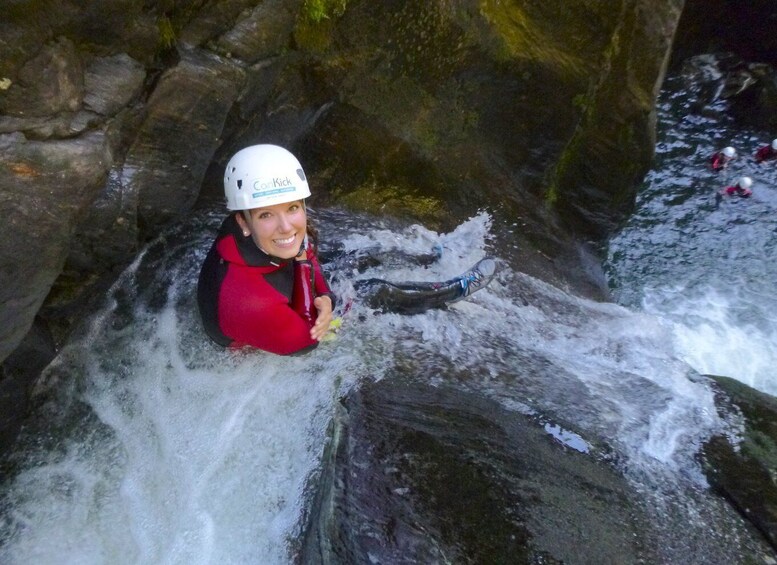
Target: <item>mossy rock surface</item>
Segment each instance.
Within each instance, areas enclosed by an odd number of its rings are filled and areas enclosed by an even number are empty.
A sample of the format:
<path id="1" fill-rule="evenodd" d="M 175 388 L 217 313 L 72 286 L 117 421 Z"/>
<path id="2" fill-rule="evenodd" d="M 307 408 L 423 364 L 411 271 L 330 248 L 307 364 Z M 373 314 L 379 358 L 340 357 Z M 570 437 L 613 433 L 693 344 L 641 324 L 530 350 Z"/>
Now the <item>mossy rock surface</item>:
<path id="1" fill-rule="evenodd" d="M 759 391 L 731 378 L 719 376 L 711 376 L 716 386 L 716 400 L 721 411 L 741 413 L 744 420 L 744 427 L 739 438 L 732 442 L 730 437 L 714 436 L 703 448 L 701 454 L 706 473 L 711 485 L 726 498 L 760 531 L 773 547 L 777 548 L 777 398 Z"/>

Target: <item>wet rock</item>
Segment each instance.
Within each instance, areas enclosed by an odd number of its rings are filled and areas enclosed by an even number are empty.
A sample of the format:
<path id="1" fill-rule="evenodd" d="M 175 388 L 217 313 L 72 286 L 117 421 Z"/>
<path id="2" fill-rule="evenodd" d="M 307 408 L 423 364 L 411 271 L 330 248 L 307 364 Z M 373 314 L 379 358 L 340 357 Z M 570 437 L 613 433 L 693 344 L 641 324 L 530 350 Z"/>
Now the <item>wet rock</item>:
<path id="1" fill-rule="evenodd" d="M 773 65 L 752 63 L 748 67 L 743 86 L 738 94 L 742 94 L 735 98 L 736 105 L 735 110 L 743 119 L 759 128 L 777 128 L 777 69 Z"/>
<path id="2" fill-rule="evenodd" d="M 27 139 L 44 140 L 52 138 L 68 138 L 76 136 L 100 125 L 103 121 L 101 117 L 91 111 L 63 112 L 53 117 L 34 117 L 30 118 L 7 116 L 0 116 L 0 133 L 22 133 Z"/>
<path id="3" fill-rule="evenodd" d="M 301 2 L 297 0 L 265 0 L 249 11 L 244 12 L 245 16 L 241 18 L 232 28 L 215 42 L 215 46 L 218 52 L 238 58 L 248 63 L 253 63 L 278 54 L 290 46 L 294 26 Z"/>
<path id="4" fill-rule="evenodd" d="M 683 1 L 662 3 L 659 10 L 652 3 L 636 2 L 622 2 L 617 24 L 610 37 L 610 45 L 606 48 L 602 71 L 588 93 L 582 96 L 583 115 L 574 134 L 560 157 L 554 173 L 549 197 L 572 228 L 599 239 L 610 232 L 632 211 L 638 185 L 651 164 L 655 139 L 655 102 L 666 71 L 675 30 L 683 7 Z"/>
<path id="5" fill-rule="evenodd" d="M 108 272 L 130 260 L 139 247 L 139 236 L 137 224 L 137 199 L 128 194 L 121 181 L 122 161 L 140 126 L 143 114 L 142 106 L 123 110 L 102 125 L 114 161 L 92 204 L 75 227 L 75 235 L 61 281 L 57 281 L 56 287 L 70 287 L 78 280 L 84 281 L 101 272 Z M 62 294 L 48 297 L 61 301 Z"/>
<path id="6" fill-rule="evenodd" d="M 84 85 L 82 60 L 72 41 L 61 37 L 58 41 L 48 44 L 33 58 L 26 62 L 19 72 L 18 77 L 9 87 L 0 99 L 0 113 L 12 116 L 29 117 L 39 117 L 55 115 L 61 112 L 75 111 L 80 108 L 83 96 Z"/>
<path id="7" fill-rule="evenodd" d="M 220 37 L 234 27 L 235 22 L 250 15 L 251 11 L 258 3 L 254 0 L 223 0 L 217 3 L 209 3 L 198 7 L 197 11 L 190 14 L 191 19 L 182 26 L 178 39 L 180 45 L 188 47 L 207 47 L 216 50 L 216 43 Z"/>
<path id="8" fill-rule="evenodd" d="M 15 351 L 0 366 L 0 453 L 5 452 L 7 448 L 14 440 L 24 419 L 27 415 L 29 398 L 35 381 L 40 373 L 56 354 L 55 343 L 45 323 L 37 318 L 29 331 Z"/>
<path id="9" fill-rule="evenodd" d="M 739 437 L 714 436 L 701 450 L 701 458 L 709 481 L 713 488 L 732 503 L 742 516 L 756 527 L 777 551 L 777 398 L 754 389 L 734 379 L 718 376 L 710 376 L 716 386 L 716 404 L 723 413 L 739 413 L 744 419 L 744 426 Z"/>
<path id="10" fill-rule="evenodd" d="M 343 400 L 335 421 L 316 500 L 295 557 L 298 563 L 395 563 L 399 562 L 512 563 L 621 563 L 656 562 L 656 556 L 643 544 L 648 528 L 628 484 L 605 463 L 561 445 L 530 420 L 481 397 L 442 388 L 384 380 L 366 385 Z"/>
<path id="11" fill-rule="evenodd" d="M 700 54 L 689 58 L 683 62 L 682 72 L 687 86 L 690 107 L 693 112 L 708 115 L 719 115 L 730 112 L 745 123 L 752 123 L 760 128 L 777 125 L 777 71 L 769 64 L 747 62 L 732 52 Z"/>
<path id="12" fill-rule="evenodd" d="M 3 165 L 0 170 L 0 215 L 3 219 L 3 241 L 0 247 L 0 301 L 0 359 L 4 359 L 24 337 L 49 290 L 63 268 L 76 222 L 92 202 L 112 163 L 104 134 L 95 131 L 77 138 L 52 142 L 29 141 L 20 134 L 0 135 L 0 152 L 3 156 Z"/>
<path id="13" fill-rule="evenodd" d="M 113 116 L 138 97 L 142 89 L 146 74 L 144 67 L 125 53 L 113 56 L 96 58 L 88 64 L 85 74 L 85 86 L 84 107 L 104 116 Z"/>
<path id="14" fill-rule="evenodd" d="M 181 50 L 181 61 L 162 76 L 146 106 L 144 120 L 125 158 L 121 173 L 127 196 L 137 201 L 139 227 L 148 234 L 155 233 L 158 226 L 187 213 L 196 201 L 205 172 L 222 140 L 220 136 L 228 113 L 241 89 L 244 73 L 239 66 L 221 58 L 200 50 Z"/>
<path id="15" fill-rule="evenodd" d="M 124 52 L 144 64 L 150 64 L 160 50 L 160 22 L 170 3 L 166 0 L 144 2 L 136 0 L 27 0 L 23 2 L 5 2 L 3 6 L 3 17 L 0 21 L 0 37 L 4 38 L 0 46 L 0 75 L 16 81 L 20 67 L 36 56 L 42 46 L 64 37 L 73 43 L 81 53 L 100 55 L 111 55 Z M 190 3 L 183 0 L 180 5 Z"/>
<path id="16" fill-rule="evenodd" d="M 154 236 L 158 226 L 188 212 L 196 199 L 206 171 L 220 141 L 219 136 L 225 119 L 239 90 L 244 74 L 239 66 L 198 50 L 181 51 L 180 62 L 161 77 L 153 95 L 146 105 L 124 109 L 106 124 L 105 129 L 112 152 L 117 158 L 88 213 L 77 226 L 77 239 L 71 247 L 66 268 L 49 301 L 47 315 L 78 319 L 72 306 L 83 302 L 83 293 L 89 294 L 93 289 L 83 283 L 101 284 L 102 275 L 127 263 L 146 238 Z M 135 63 L 123 56 L 99 63 L 103 71 L 120 64 L 128 74 L 117 82 L 103 83 L 111 98 L 119 95 L 120 85 L 137 87 L 141 76 Z M 106 97 L 100 103 L 108 112 L 115 105 Z M 79 279 L 83 287 L 78 291 Z"/>

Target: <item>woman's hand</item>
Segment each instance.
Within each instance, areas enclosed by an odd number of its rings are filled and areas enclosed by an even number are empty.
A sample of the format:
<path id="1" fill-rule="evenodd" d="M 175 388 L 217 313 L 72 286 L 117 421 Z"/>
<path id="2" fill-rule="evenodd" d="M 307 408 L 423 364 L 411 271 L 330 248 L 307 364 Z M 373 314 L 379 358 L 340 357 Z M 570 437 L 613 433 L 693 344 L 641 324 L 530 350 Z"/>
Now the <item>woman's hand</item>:
<path id="1" fill-rule="evenodd" d="M 317 341 L 319 341 L 325 336 L 328 331 L 333 318 L 332 313 L 332 300 L 327 296 L 320 296 L 314 299 L 314 305 L 318 312 L 316 321 L 310 332 L 311 338 Z"/>

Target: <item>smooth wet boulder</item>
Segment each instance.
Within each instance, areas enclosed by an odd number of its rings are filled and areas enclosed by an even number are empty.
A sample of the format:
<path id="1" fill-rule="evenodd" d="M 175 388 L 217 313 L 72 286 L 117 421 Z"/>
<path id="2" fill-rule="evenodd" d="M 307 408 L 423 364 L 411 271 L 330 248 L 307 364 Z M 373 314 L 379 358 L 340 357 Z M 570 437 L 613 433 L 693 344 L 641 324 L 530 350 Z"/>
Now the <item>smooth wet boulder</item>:
<path id="1" fill-rule="evenodd" d="M 752 523 L 777 551 L 777 398 L 759 391 L 729 377 L 709 376 L 714 380 L 716 391 L 716 402 L 723 413 L 738 413 L 743 420 L 743 428 L 737 438 L 719 435 L 712 438 L 703 446 L 701 457 L 709 483 L 736 508 L 746 520 Z"/>
<path id="2" fill-rule="evenodd" d="M 315 501 L 294 559 L 298 563 L 579 563 L 624 563 L 657 562 L 657 556 L 649 546 L 650 526 L 638 503 L 639 496 L 606 461 L 562 445 L 530 419 L 480 396 L 449 389 L 385 378 L 378 383 L 366 383 L 343 400 L 336 416 Z"/>

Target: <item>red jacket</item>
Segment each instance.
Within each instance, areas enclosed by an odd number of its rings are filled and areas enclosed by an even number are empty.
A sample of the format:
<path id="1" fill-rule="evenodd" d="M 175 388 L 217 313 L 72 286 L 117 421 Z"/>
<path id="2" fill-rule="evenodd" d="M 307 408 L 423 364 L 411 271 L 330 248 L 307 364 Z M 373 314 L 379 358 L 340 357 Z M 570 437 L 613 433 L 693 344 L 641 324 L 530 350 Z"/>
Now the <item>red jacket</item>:
<path id="1" fill-rule="evenodd" d="M 730 160 L 724 155 L 722 151 L 720 151 L 713 154 L 710 159 L 710 163 L 713 170 L 718 171 L 725 168 Z"/>
<path id="2" fill-rule="evenodd" d="M 746 198 L 752 195 L 752 190 L 744 188 L 738 185 L 729 186 L 724 189 L 725 194 L 732 196 L 735 195 Z"/>
<path id="3" fill-rule="evenodd" d="M 760 163 L 765 160 L 777 158 L 777 151 L 773 150 L 770 143 L 758 149 L 755 154 L 755 161 Z"/>
<path id="4" fill-rule="evenodd" d="M 256 246 L 251 238 L 244 236 L 233 214 L 224 221 L 217 237 L 202 266 L 198 283 L 198 303 L 202 320 L 207 333 L 216 342 L 224 346 L 237 347 L 248 345 L 270 352 L 284 355 L 315 348 L 318 343 L 310 337 L 310 331 L 318 314 L 312 302 L 315 297 L 325 295 L 334 298 L 324 278 L 312 245 L 306 250 L 308 259 L 304 261 L 289 260 L 276 262 Z"/>

